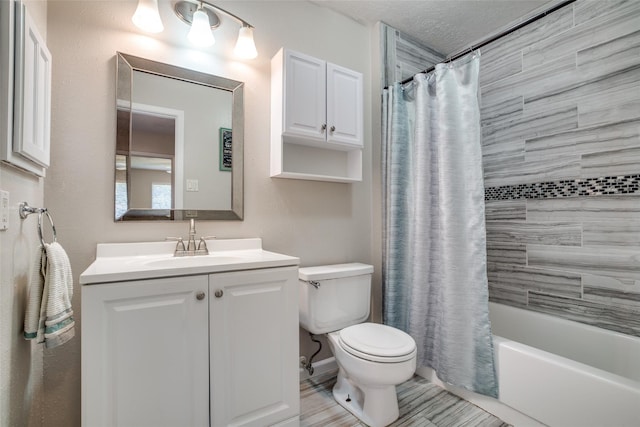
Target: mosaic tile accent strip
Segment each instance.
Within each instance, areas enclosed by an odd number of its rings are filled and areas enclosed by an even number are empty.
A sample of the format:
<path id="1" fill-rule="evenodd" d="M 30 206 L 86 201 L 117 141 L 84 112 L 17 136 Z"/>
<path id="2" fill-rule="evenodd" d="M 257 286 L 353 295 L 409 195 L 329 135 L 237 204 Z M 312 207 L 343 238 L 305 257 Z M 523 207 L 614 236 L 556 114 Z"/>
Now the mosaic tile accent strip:
<path id="1" fill-rule="evenodd" d="M 487 261 L 490 300 L 640 337 L 640 273 L 633 259 L 640 251 L 640 57 L 637 53 L 640 42 L 640 0 L 578 1 L 483 47 L 480 67 L 482 145 L 487 233 Z M 401 60 L 395 58 L 387 67 L 392 71 Z M 400 56 L 399 52 L 388 50 L 386 54 Z"/>
<path id="2" fill-rule="evenodd" d="M 513 40 L 501 39 L 483 48 L 481 63 L 481 121 L 483 128 L 483 159 L 487 229 L 487 259 L 490 300 L 640 337 L 640 273 L 633 260 L 640 250 L 640 60 L 636 51 L 640 43 L 640 1 L 628 0 L 593 1 L 579 0 L 537 22 L 540 32 L 528 25 L 523 33 L 510 35 Z M 500 57 L 505 69 L 495 69 Z M 517 52 L 522 53 L 522 62 L 518 65 Z"/>
<path id="3" fill-rule="evenodd" d="M 485 188 L 485 200 L 489 201 L 500 200 L 533 199 L 560 198 L 568 197 L 589 196 L 617 195 L 640 194 L 640 174 L 617 176 L 593 178 L 585 178 L 528 184 L 511 185 Z"/>

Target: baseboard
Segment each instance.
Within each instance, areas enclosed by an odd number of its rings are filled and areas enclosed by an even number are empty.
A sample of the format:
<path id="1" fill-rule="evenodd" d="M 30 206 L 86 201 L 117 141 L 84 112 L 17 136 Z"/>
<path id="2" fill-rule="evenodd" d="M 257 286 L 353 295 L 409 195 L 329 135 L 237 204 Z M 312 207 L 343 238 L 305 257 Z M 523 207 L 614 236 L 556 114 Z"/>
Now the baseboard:
<path id="1" fill-rule="evenodd" d="M 334 357 L 330 357 L 313 363 L 314 372 L 311 377 L 306 369 L 300 367 L 300 381 L 306 380 L 312 377 L 316 377 L 322 375 L 334 372 L 337 372 L 338 368 Z"/>
<path id="2" fill-rule="evenodd" d="M 438 378 L 433 369 L 425 367 L 417 369 L 416 374 L 481 408 L 515 427 L 545 427 L 545 425 L 534 419 L 493 398 L 469 391 L 443 382 Z"/>

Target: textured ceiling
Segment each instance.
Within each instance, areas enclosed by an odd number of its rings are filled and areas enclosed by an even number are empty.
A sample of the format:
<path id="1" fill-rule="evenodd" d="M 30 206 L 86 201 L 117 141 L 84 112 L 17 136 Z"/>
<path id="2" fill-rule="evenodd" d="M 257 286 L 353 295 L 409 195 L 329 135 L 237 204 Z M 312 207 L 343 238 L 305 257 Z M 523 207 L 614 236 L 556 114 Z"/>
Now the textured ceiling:
<path id="1" fill-rule="evenodd" d="M 547 4 L 551 5 L 557 1 L 543 0 L 427 0 L 416 1 L 394 0 L 311 0 L 316 4 L 330 8 L 368 26 L 381 21 L 409 35 L 445 55 L 451 54 L 463 49 L 491 34 L 505 27 Z"/>

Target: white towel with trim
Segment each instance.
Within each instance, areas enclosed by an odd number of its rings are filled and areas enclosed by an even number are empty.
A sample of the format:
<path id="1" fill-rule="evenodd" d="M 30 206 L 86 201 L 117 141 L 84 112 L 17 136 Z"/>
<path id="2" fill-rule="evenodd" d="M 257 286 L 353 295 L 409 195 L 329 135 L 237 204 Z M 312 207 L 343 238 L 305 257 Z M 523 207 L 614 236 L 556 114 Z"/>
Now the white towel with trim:
<path id="1" fill-rule="evenodd" d="M 25 326 L 24 335 L 26 339 L 35 339 L 39 343 L 44 342 L 47 348 L 53 348 L 66 342 L 75 335 L 73 312 L 71 304 L 71 300 L 73 293 L 73 282 L 72 273 L 68 256 L 60 244 L 54 242 L 39 248 L 36 256 L 35 265 L 31 275 L 29 295 L 25 317 Z"/>

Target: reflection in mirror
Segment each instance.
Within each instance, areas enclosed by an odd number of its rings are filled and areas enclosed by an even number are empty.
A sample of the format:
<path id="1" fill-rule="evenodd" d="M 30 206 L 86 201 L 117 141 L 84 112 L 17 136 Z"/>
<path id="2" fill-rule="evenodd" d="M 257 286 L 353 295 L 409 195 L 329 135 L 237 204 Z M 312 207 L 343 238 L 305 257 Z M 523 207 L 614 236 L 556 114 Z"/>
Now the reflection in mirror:
<path id="1" fill-rule="evenodd" d="M 242 219 L 243 125 L 243 83 L 118 53 L 117 119 L 115 209 L 115 220 L 179 220 L 194 217 L 198 219 Z"/>

